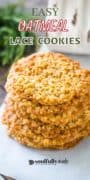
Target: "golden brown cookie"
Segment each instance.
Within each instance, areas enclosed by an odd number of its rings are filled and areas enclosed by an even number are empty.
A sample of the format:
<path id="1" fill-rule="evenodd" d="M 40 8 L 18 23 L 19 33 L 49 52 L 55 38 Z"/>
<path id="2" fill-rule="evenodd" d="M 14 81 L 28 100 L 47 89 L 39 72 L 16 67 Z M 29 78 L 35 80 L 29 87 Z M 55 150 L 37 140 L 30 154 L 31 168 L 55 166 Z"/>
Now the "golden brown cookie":
<path id="1" fill-rule="evenodd" d="M 6 104 L 4 113 L 2 118 L 2 122 L 6 125 L 9 135 L 21 143 L 31 147 L 42 148 L 50 148 L 63 149 L 68 148 L 74 145 L 81 139 L 85 137 L 90 136 L 90 71 L 85 69 L 81 68 L 79 63 L 72 60 L 68 57 L 58 53 L 47 52 L 49 53 L 34 54 L 25 58 L 23 58 L 16 63 L 13 64 L 9 73 L 6 85 L 6 89 L 8 93 L 6 100 Z"/>
<path id="2" fill-rule="evenodd" d="M 56 137 L 52 138 L 48 138 L 43 136 L 44 135 L 38 134 L 38 135 L 31 129 L 30 128 L 27 123 L 24 122 L 24 119 L 22 122 L 14 113 L 10 116 L 9 114 L 9 118 L 7 118 L 8 114 L 8 111 L 5 116 L 3 118 L 3 122 L 6 123 L 8 130 L 9 135 L 20 142 L 21 143 L 26 145 L 29 146 L 40 148 L 50 148 L 63 149 L 69 146 L 76 144 L 77 141 L 78 143 L 78 140 L 89 135 L 88 132 L 90 133 L 90 131 L 88 131 L 88 126 L 83 128 L 83 129 L 80 128 L 69 130 L 69 132 L 65 134 L 61 134 Z M 90 127 L 90 123 L 88 123 L 89 125 Z"/>
<path id="3" fill-rule="evenodd" d="M 53 106 L 47 106 L 33 103 L 32 101 L 25 99 L 23 99 L 19 96 L 18 95 L 16 96 L 13 94 L 8 94 L 5 101 L 8 106 L 13 107 L 13 108 L 16 112 L 18 116 L 19 117 L 28 118 L 32 119 L 37 120 L 37 119 L 43 123 L 47 123 L 51 125 L 61 126 L 63 127 L 68 123 L 72 122 L 73 120 L 79 116 L 80 116 L 84 109 L 89 107 L 88 97 L 87 96 L 83 103 L 79 100 L 81 99 L 77 99 L 73 101 L 69 104 L 64 104 L 63 108 L 61 105 Z M 48 114 L 47 111 L 46 111 L 49 107 Z M 55 106 L 55 110 L 54 108 Z"/>
<path id="4" fill-rule="evenodd" d="M 61 54 L 48 52 L 49 53 L 36 54 L 22 59 L 13 65 L 9 74 L 6 85 L 7 92 L 13 92 L 19 95 L 24 98 L 28 99 L 32 99 L 32 100 L 44 105 L 55 105 L 59 104 L 68 103 L 68 101 L 71 101 L 74 97 L 79 98 L 85 98 L 88 94 L 89 89 L 90 91 L 90 71 L 82 69 L 79 63 L 71 60 L 71 59 Z"/>
<path id="5" fill-rule="evenodd" d="M 89 115 L 90 109 L 85 109 L 83 113 L 82 111 L 82 114 L 73 121 L 72 121 L 66 125 L 62 130 L 62 127 L 60 126 L 54 126 L 49 124 L 45 124 L 38 121 L 38 120 L 36 121 L 29 118 L 29 119 L 22 117 L 23 116 L 19 117 L 18 116 L 16 112 L 14 108 L 13 110 L 13 106 L 10 106 L 9 103 L 8 103 L 5 108 L 5 111 L 2 118 L 3 122 L 4 123 L 6 124 L 10 135 L 15 138 L 22 141 L 24 137 L 25 142 L 29 142 L 25 144 L 29 146 L 33 141 L 33 144 L 35 140 L 35 145 L 36 143 L 39 148 L 39 144 L 41 148 L 45 147 L 47 148 L 53 147 L 53 142 L 54 144 L 54 149 L 55 147 L 55 146 L 59 148 L 62 147 L 64 148 L 64 144 L 69 144 L 71 141 L 74 145 L 74 139 L 76 143 L 76 139 L 80 139 L 89 135 L 90 133 L 90 122 Z M 48 142 L 48 144 L 45 144 L 45 142 Z M 28 139 L 30 139 L 30 143 L 29 141 Z M 31 140 L 32 138 L 32 142 Z M 40 143 L 39 141 L 40 139 Z"/>

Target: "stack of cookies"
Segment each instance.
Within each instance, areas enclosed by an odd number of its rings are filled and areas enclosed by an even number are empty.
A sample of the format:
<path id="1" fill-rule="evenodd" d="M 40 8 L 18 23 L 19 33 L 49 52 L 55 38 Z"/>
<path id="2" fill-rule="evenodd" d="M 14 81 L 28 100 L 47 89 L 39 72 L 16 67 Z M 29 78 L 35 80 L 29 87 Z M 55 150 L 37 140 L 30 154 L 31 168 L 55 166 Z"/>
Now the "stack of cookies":
<path id="1" fill-rule="evenodd" d="M 90 135 L 90 71 L 85 69 L 81 68 L 79 63 L 74 61 L 68 57 L 58 53 L 47 52 L 39 54 L 39 53 L 23 58 L 17 62 L 13 64 L 9 73 L 6 85 L 7 96 L 5 102 L 5 109 L 3 114 L 2 121 L 6 126 L 8 130 L 9 135 L 21 143 L 31 147 L 40 148 L 48 148 L 63 149 L 68 148 L 74 145 L 83 138 Z"/>

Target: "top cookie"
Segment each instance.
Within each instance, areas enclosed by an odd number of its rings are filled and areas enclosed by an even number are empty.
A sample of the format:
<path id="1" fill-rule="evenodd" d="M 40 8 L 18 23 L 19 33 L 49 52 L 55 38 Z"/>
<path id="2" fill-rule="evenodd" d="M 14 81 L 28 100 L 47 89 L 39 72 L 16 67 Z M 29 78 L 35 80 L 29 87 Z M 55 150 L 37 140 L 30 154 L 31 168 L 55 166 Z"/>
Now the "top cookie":
<path id="1" fill-rule="evenodd" d="M 39 53 L 23 58 L 13 65 L 8 76 L 6 87 L 7 92 L 12 92 L 19 95 L 20 93 L 20 96 L 26 98 L 44 105 L 53 105 L 62 104 L 66 103 L 70 101 L 74 98 L 78 98 L 82 97 L 84 102 L 84 100 L 85 96 L 89 96 L 90 88 L 90 71 L 81 68 L 79 63 L 74 61 L 68 57 L 67 57 L 62 54 L 56 53 L 49 52 L 45 53 Z"/>

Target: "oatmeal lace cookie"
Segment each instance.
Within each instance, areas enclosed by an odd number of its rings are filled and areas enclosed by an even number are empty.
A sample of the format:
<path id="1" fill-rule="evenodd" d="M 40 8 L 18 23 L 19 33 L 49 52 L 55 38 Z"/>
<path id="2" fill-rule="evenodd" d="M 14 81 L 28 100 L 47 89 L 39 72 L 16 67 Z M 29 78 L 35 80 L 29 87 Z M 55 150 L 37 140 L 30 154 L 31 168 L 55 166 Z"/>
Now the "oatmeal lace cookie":
<path id="1" fill-rule="evenodd" d="M 17 62 L 13 64 L 11 68 L 7 79 L 6 86 L 7 96 L 5 102 L 5 108 L 2 119 L 2 122 L 6 125 L 9 135 L 21 143 L 30 147 L 41 148 L 47 148 L 64 149 L 73 146 L 78 142 L 85 137 L 90 136 L 90 70 L 85 69 L 81 68 L 79 62 L 74 61 L 70 58 L 62 54 L 58 53 L 46 52 L 48 53 L 39 53 L 23 58 Z"/>

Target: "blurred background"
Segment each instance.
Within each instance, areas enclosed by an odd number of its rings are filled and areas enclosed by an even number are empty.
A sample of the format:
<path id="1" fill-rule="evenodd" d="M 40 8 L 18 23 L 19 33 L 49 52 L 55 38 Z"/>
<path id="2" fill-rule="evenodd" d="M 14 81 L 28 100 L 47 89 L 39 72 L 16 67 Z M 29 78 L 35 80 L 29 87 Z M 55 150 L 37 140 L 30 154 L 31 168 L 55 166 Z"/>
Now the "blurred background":
<path id="1" fill-rule="evenodd" d="M 48 0 L 24 0 L 26 1 L 23 0 L 23 3 L 24 2 L 25 2 L 25 6 L 29 8 L 36 7 L 40 7 L 38 8 L 43 7 L 47 7 Z M 21 1 L 22 1 L 22 0 L 0 0 L 0 5 L 6 5 L 8 3 L 16 3 L 17 1 L 17 3 Z"/>
<path id="2" fill-rule="evenodd" d="M 5 28 L 10 27 L 10 26 L 7 21 L 7 18 L 6 20 L 4 19 L 8 17 L 7 16 L 8 12 L 6 12 L 6 10 L 9 11 L 9 14 L 11 10 L 11 12 L 10 16 L 14 15 L 15 16 L 16 16 L 14 12 L 13 7 L 11 7 L 7 8 L 7 5 L 12 6 L 12 4 L 15 4 L 17 6 L 16 9 L 18 8 L 18 3 L 19 5 L 20 6 L 24 6 L 22 7 L 26 9 L 23 15 L 22 16 L 24 16 L 22 17 L 27 16 L 29 19 L 30 15 L 29 9 L 33 7 L 42 8 L 46 8 L 47 6 L 48 1 L 46 0 L 24 0 L 26 1 L 20 0 L 0 0 L 0 9 L 1 9 L 3 10 L 0 13 L 0 28 Z M 3 102 L 4 98 L 6 94 L 4 86 L 5 82 L 7 77 L 8 71 L 12 62 L 9 61 L 9 54 L 8 54 L 9 52 L 13 54 L 12 51 L 14 50 L 10 49 L 9 50 L 7 49 L 8 43 L 4 41 L 6 41 L 5 36 L 6 35 L 6 36 L 10 36 L 10 34 L 5 34 L 6 33 L 3 29 L 3 33 L 1 32 L 2 30 L 0 32 L 0 53 L 2 52 L 3 54 L 3 48 L 4 48 L 5 53 L 5 57 L 4 55 L 2 58 L 0 54 L 0 106 Z M 33 52 L 37 51 L 36 50 L 36 47 L 33 47 Z M 23 52 L 20 52 L 19 56 L 23 56 Z M 12 18 L 12 23 L 11 30 L 13 25 L 14 28 L 13 22 L 14 23 Z M 20 12 L 21 10 L 20 14 L 22 14 L 22 10 L 21 8 Z M 28 10 L 28 16 L 26 12 L 26 11 Z M 12 55 L 12 60 L 14 60 L 14 58 Z M 15 57 L 15 53 L 14 51 L 14 55 Z M 2 9 L 3 7 L 5 9 Z M 7 28 L 6 31 L 8 31 Z M 30 50 L 31 46 L 29 49 Z M 22 51 L 24 50 L 19 50 Z M 19 16 L 21 17 L 21 15 Z M 28 54 L 27 52 L 26 54 Z M 30 54 L 30 51 L 29 52 Z"/>
<path id="3" fill-rule="evenodd" d="M 88 33 L 89 43 L 88 41 L 89 46 L 87 45 L 86 47 L 82 46 L 82 49 L 80 54 L 78 53 L 78 49 L 74 48 L 74 50 L 77 52 L 73 53 L 72 46 L 70 50 L 68 50 L 69 56 L 79 61 L 80 61 L 81 65 L 87 68 L 90 68 L 90 48 L 88 49 L 88 53 L 85 53 L 85 47 L 87 51 L 87 49 L 90 45 L 90 31 L 89 33 L 90 27 L 90 18 L 89 13 L 90 15 L 90 10 L 88 11 L 87 11 L 87 7 L 89 10 L 90 6 L 90 0 L 85 0 L 87 1 L 81 0 L 75 0 L 77 1 L 71 0 L 61 0 L 34 0 L 17 0 L 19 1 L 13 0 L 0 0 L 0 105 L 2 104 L 6 94 L 4 86 L 11 64 L 18 59 L 23 56 L 39 51 L 40 47 L 39 48 L 36 42 L 36 40 L 38 35 L 32 32 L 28 33 L 22 33 L 18 32 L 17 27 L 18 23 L 22 18 L 27 19 L 32 19 L 33 17 L 31 16 L 30 9 L 33 8 L 42 8 L 51 7 L 54 5 L 58 5 L 56 6 L 61 8 L 61 9 L 59 13 L 59 17 L 60 19 L 62 11 L 63 12 L 65 16 L 67 11 L 69 19 L 76 21 L 77 19 L 78 14 L 80 20 L 78 25 L 78 22 L 77 25 L 81 27 L 80 28 L 81 32 L 86 32 L 85 31 L 85 27 L 83 25 L 82 28 L 80 23 L 81 23 L 84 16 L 87 20 L 88 24 Z M 27 36 L 33 36 L 34 38 L 34 46 L 10 46 L 8 42 L 8 40 L 10 36 L 16 37 L 17 36 L 22 36 L 20 37 Z M 50 45 L 47 49 L 47 47 L 41 47 L 41 51 L 44 51 L 49 48 L 49 50 L 64 52 L 66 55 L 67 53 L 67 49 L 59 46 L 53 46 L 52 48 Z M 79 28 L 76 28 L 76 34 L 78 29 Z M 79 35 L 81 35 L 80 31 L 79 30 Z M 84 18 L 84 24 L 86 21 Z M 73 27 L 75 28 L 75 22 Z M 70 32 L 74 34 L 74 31 Z M 77 15 L 77 12 L 81 14 L 79 15 L 78 13 Z M 83 15 L 82 12 L 84 12 L 85 13 Z M 87 12 L 88 13 L 86 15 L 85 12 Z M 72 13 L 72 15 L 69 14 Z M 86 6 L 86 11 L 85 9 Z M 77 9 L 78 11 L 75 10 Z M 82 35 L 84 38 L 83 34 Z"/>

